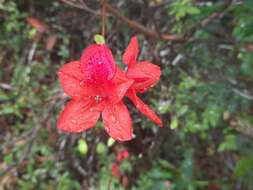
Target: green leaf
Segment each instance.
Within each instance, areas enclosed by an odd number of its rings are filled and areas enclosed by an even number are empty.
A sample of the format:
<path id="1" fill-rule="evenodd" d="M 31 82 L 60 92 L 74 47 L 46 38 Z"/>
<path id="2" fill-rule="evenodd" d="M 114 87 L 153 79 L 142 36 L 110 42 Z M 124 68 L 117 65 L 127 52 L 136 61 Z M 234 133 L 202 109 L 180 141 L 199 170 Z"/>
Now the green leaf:
<path id="1" fill-rule="evenodd" d="M 200 12 L 200 10 L 198 8 L 194 7 L 187 7 L 187 11 L 189 15 L 190 13 L 191 15 L 195 14 L 199 14 Z"/>
<path id="2" fill-rule="evenodd" d="M 94 41 L 98 44 L 105 44 L 105 40 L 103 36 L 98 34 L 97 33 L 94 37 Z"/>
<path id="3" fill-rule="evenodd" d="M 234 135 L 230 134 L 231 135 L 226 135 L 225 137 L 225 141 L 220 144 L 218 148 L 218 151 L 221 152 L 228 150 L 236 150 L 237 146 L 236 144 L 236 140 Z"/>
<path id="4" fill-rule="evenodd" d="M 174 117 L 171 122 L 170 128 L 172 129 L 176 129 L 178 126 L 178 119 L 175 117 Z"/>
<path id="5" fill-rule="evenodd" d="M 110 147 L 115 143 L 115 140 L 114 139 L 110 137 L 107 142 L 107 146 Z"/>
<path id="6" fill-rule="evenodd" d="M 246 176 L 247 174 L 253 170 L 253 157 L 251 156 L 249 157 L 245 157 L 239 160 L 236 165 L 234 172 L 235 176 L 240 177 Z"/>

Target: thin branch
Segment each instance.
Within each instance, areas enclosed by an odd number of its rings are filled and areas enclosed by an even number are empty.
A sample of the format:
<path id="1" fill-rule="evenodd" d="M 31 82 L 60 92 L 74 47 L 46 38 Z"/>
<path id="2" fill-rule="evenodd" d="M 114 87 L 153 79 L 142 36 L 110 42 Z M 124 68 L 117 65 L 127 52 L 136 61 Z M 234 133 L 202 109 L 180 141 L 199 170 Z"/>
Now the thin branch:
<path id="1" fill-rule="evenodd" d="M 233 92 L 238 95 L 244 98 L 249 100 L 253 100 L 253 95 L 250 94 L 246 92 L 243 92 L 239 90 L 234 88 L 235 89 L 232 89 Z"/>
<path id="2" fill-rule="evenodd" d="M 149 29 L 135 21 L 131 20 L 120 13 L 118 10 L 107 3 L 105 3 L 105 7 L 107 11 L 127 24 L 132 28 L 137 31 L 142 33 L 147 36 L 151 37 L 160 38 L 163 40 L 168 41 L 179 41 L 183 39 L 183 37 L 182 35 L 172 34 L 160 34 L 157 32 Z"/>
<path id="3" fill-rule="evenodd" d="M 88 7 L 84 2 L 85 1 L 79 0 L 78 3 L 76 1 L 70 0 L 58 0 L 64 3 L 69 5 L 70 6 L 80 9 L 87 11 L 87 12 L 99 17 L 100 15 L 99 11 L 94 10 Z"/>
<path id="4" fill-rule="evenodd" d="M 5 83 L 0 83 L 0 88 L 7 90 L 15 90 L 15 89 L 11 84 Z"/>
<path id="5" fill-rule="evenodd" d="M 223 15 L 228 9 L 232 2 L 232 0 L 226 0 L 224 4 L 222 5 L 218 11 L 205 18 L 196 24 L 187 32 L 180 34 L 167 34 L 158 32 L 154 30 L 150 29 L 135 21 L 130 19 L 126 16 L 122 15 L 120 11 L 113 7 L 108 3 L 103 0 L 100 0 L 101 5 L 110 13 L 124 22 L 130 27 L 138 32 L 142 33 L 146 36 L 148 36 L 154 38 L 158 38 L 164 41 L 167 41 L 182 42 L 188 39 L 194 32 L 200 28 L 202 28 L 209 24 L 210 22 L 219 17 Z M 77 4 L 75 1 L 71 0 L 59 0 L 69 5 L 77 8 L 82 9 L 96 15 L 97 16 L 101 16 L 101 13 L 98 12 L 91 9 L 81 0 Z"/>
<path id="6" fill-rule="evenodd" d="M 105 11 L 106 13 L 105 4 L 105 0 L 103 0 L 102 5 L 101 13 L 102 17 L 102 34 L 101 32 L 102 36 L 105 36 Z"/>

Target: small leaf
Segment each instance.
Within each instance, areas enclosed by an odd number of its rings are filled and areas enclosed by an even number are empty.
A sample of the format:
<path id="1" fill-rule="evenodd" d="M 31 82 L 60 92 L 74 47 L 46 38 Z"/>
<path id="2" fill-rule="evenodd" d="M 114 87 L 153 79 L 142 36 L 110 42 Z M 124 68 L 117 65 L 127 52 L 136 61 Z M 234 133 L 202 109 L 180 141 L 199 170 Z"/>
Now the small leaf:
<path id="1" fill-rule="evenodd" d="M 82 155 L 86 155 L 88 151 L 88 146 L 85 140 L 84 139 L 80 139 L 78 142 L 78 150 Z"/>
<path id="2" fill-rule="evenodd" d="M 115 143 L 115 140 L 114 139 L 110 137 L 107 142 L 107 146 L 110 147 Z"/>
<path id="3" fill-rule="evenodd" d="M 171 122 L 170 128 L 172 129 L 176 129 L 178 126 L 178 119 L 175 117 L 174 117 Z"/>
<path id="4" fill-rule="evenodd" d="M 200 10 L 198 8 L 194 7 L 188 7 L 187 10 L 188 14 L 194 15 L 195 14 L 199 14 L 200 12 Z"/>
<path id="5" fill-rule="evenodd" d="M 105 44 L 105 40 L 103 36 L 98 34 L 97 33 L 94 37 L 94 41 L 98 44 Z"/>

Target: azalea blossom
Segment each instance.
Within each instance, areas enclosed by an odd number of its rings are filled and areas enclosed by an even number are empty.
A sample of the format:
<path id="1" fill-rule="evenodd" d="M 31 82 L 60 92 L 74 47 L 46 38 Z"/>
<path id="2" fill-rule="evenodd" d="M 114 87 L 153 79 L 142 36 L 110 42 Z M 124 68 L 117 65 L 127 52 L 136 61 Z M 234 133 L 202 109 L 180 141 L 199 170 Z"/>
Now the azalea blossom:
<path id="1" fill-rule="evenodd" d="M 122 175 L 121 170 L 120 172 L 120 167 L 123 161 L 129 157 L 129 153 L 128 150 L 124 149 L 126 150 L 121 150 L 121 151 L 117 153 L 115 162 L 112 164 L 111 168 L 111 172 L 114 177 L 120 178 Z"/>
<path id="2" fill-rule="evenodd" d="M 110 49 L 104 44 L 93 44 L 87 47 L 83 52 L 80 60 L 74 61 L 64 65 L 60 68 L 58 74 L 62 88 L 71 98 L 60 115 L 57 122 L 57 127 L 66 132 L 76 133 L 85 131 L 90 128 L 94 127 L 100 116 L 102 113 L 103 124 L 107 133 L 114 139 L 121 141 L 132 140 L 132 121 L 128 109 L 122 100 L 124 96 L 127 96 L 135 105 L 140 111 L 157 124 L 162 126 L 162 123 L 158 116 L 135 94 L 142 93 L 153 86 L 160 78 L 161 72 L 159 67 L 147 61 L 138 62 L 137 59 L 139 51 L 139 45 L 136 37 L 133 37 L 123 56 L 123 62 L 128 65 L 127 71 L 123 72 L 120 68 L 117 67 Z"/>
<path id="3" fill-rule="evenodd" d="M 123 150 L 121 151 L 117 154 L 116 159 L 119 163 L 120 162 L 129 157 L 129 153 L 128 150 Z"/>
<path id="4" fill-rule="evenodd" d="M 120 176 L 122 176 L 120 169 L 120 168 L 119 164 L 115 163 L 113 163 L 111 167 L 111 172 L 114 177 L 120 178 Z"/>
<path id="5" fill-rule="evenodd" d="M 58 119 L 57 126 L 60 130 L 73 133 L 82 132 L 90 128 L 94 127 L 102 112 L 103 124 L 107 133 L 113 138 L 120 141 L 124 141 L 132 139 L 132 122 L 127 108 L 122 100 L 128 89 L 133 84 L 133 80 L 126 78 L 117 68 L 110 49 L 104 44 L 93 44 L 86 48 L 83 52 L 80 60 L 74 61 L 64 65 L 61 67 L 58 73 L 61 85 L 65 93 L 72 97 L 71 98 L 61 113 Z"/>
<path id="6" fill-rule="evenodd" d="M 148 89 L 154 86 L 158 81 L 160 77 L 161 73 L 160 67 L 148 61 L 139 61 L 137 60 L 139 52 L 139 46 L 138 41 L 136 36 L 135 36 L 131 38 L 130 42 L 123 55 L 123 63 L 127 64 L 128 68 L 126 73 L 126 77 L 130 79 L 134 80 L 134 82 L 130 88 L 128 89 L 127 94 L 128 98 L 132 101 L 138 110 L 145 115 L 154 122 L 160 126 L 162 126 L 162 122 L 158 116 L 135 94 L 139 93 L 143 93 Z"/>

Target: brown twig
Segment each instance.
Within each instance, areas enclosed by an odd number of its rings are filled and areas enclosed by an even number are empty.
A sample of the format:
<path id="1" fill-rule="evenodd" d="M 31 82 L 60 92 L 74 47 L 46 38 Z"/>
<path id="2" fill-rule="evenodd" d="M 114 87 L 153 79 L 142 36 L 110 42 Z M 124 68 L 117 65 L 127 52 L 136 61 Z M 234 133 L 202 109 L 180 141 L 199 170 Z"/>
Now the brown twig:
<path id="1" fill-rule="evenodd" d="M 101 13 L 102 17 L 102 36 L 106 37 L 105 36 L 105 11 L 106 13 L 105 4 L 105 0 L 103 0 L 102 5 Z"/>
<path id="2" fill-rule="evenodd" d="M 195 31 L 208 25 L 210 22 L 224 14 L 228 9 L 228 8 L 232 2 L 232 0 L 226 0 L 224 4 L 222 5 L 218 11 L 205 18 L 196 24 L 188 31 L 184 33 L 180 34 L 167 34 L 158 32 L 154 30 L 148 28 L 137 22 L 132 20 L 125 16 L 120 13 L 120 11 L 113 7 L 108 3 L 103 0 L 100 0 L 101 5 L 103 10 L 104 8 L 107 12 L 118 18 L 122 21 L 124 22 L 130 27 L 138 32 L 142 33 L 146 36 L 154 38 L 158 38 L 164 41 L 168 41 L 181 42 L 187 40 Z M 72 0 L 59 0 L 71 6 L 81 9 L 85 10 L 91 13 L 94 13 L 94 10 L 92 11 L 88 8 L 86 4 L 83 4 L 79 2 L 79 4 L 78 4 Z M 102 14 L 103 16 L 103 11 L 102 9 L 101 13 L 96 12 L 96 16 Z M 102 27 L 102 34 L 104 29 Z M 103 23 L 104 22 L 102 18 L 102 25 Z M 84 3 L 82 0 L 79 1 L 81 1 Z"/>
<path id="3" fill-rule="evenodd" d="M 73 0 L 58 0 L 73 7 L 87 11 L 87 12 L 92 14 L 96 16 L 100 16 L 100 15 L 99 11 L 96 11 L 90 8 L 81 0 L 80 0 L 77 2 Z"/>
<path id="4" fill-rule="evenodd" d="M 182 40 L 183 36 L 175 34 L 160 34 L 155 31 L 149 29 L 135 21 L 131 20 L 123 15 L 116 9 L 107 3 L 105 3 L 105 6 L 106 10 L 127 24 L 132 28 L 137 31 L 142 33 L 147 36 L 151 37 L 160 38 L 163 40 L 168 41 L 178 41 Z"/>

